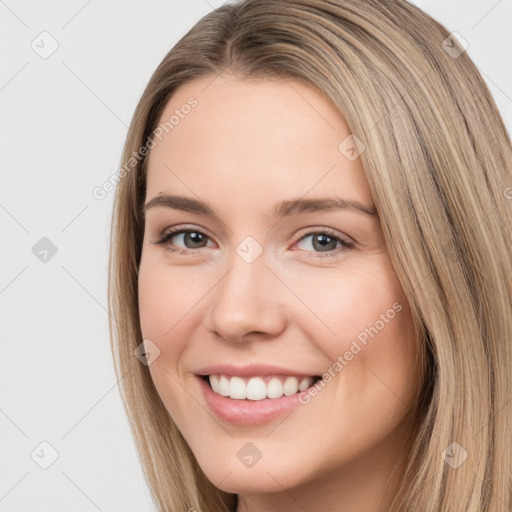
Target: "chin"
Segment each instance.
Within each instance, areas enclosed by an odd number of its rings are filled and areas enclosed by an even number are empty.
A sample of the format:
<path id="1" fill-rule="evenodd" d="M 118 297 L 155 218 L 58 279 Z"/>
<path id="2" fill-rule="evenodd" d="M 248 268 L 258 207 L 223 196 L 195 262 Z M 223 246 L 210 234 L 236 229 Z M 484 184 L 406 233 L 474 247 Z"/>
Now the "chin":
<path id="1" fill-rule="evenodd" d="M 297 468 L 303 465 L 300 459 L 296 461 L 280 461 L 277 465 L 271 455 L 266 461 L 264 456 L 251 467 L 246 467 L 235 455 L 230 461 L 225 457 L 220 461 L 210 454 L 205 454 L 205 460 L 198 459 L 200 467 L 210 482 L 218 488 L 228 493 L 265 493 L 282 492 L 284 488 L 289 489 L 305 483 L 309 478 L 313 478 L 313 475 L 297 474 Z M 245 445 L 242 441 L 241 446 Z"/>

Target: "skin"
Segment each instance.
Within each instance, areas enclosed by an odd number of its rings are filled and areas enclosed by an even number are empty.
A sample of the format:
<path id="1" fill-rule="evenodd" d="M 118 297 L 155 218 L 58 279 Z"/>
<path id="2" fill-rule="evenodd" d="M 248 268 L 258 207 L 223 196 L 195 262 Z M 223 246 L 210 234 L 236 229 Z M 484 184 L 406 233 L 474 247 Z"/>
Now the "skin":
<path id="1" fill-rule="evenodd" d="M 181 86 L 171 98 L 160 120 L 165 121 L 192 96 L 199 102 L 149 153 L 146 201 L 161 193 L 173 193 L 208 202 L 220 219 L 162 206 L 147 209 L 139 279 L 139 310 L 143 336 L 157 345 L 161 353 L 149 367 L 156 389 L 208 479 L 222 490 L 239 494 L 238 512 L 315 510 L 376 512 L 393 497 L 408 449 L 402 441 L 410 430 L 406 421 L 419 383 L 412 315 L 388 254 L 378 217 L 347 209 L 291 215 L 278 221 L 271 216 L 273 204 L 284 199 L 342 197 L 373 206 L 372 196 L 360 157 L 351 162 L 337 147 L 351 133 L 347 123 L 326 97 L 310 86 L 296 81 L 239 78 L 225 73 L 216 78 L 202 78 Z M 194 373 L 207 364 L 230 362 L 234 364 L 271 363 L 318 376 L 331 367 L 363 330 L 375 324 L 397 302 L 402 309 L 379 331 L 307 405 L 301 405 L 286 416 L 261 426 L 238 426 L 218 419 L 206 404 Z M 186 253 L 172 252 L 155 243 L 162 232 L 182 224 L 193 232 L 198 229 L 208 236 L 188 240 L 178 233 L 167 244 Z M 249 235 L 257 240 L 264 252 L 250 265 L 236 253 L 237 246 Z M 236 454 L 246 442 L 254 443 L 263 456 L 251 469 L 242 464 Z M 326 249 L 313 241 L 326 227 L 355 245 L 348 249 L 331 240 Z"/>

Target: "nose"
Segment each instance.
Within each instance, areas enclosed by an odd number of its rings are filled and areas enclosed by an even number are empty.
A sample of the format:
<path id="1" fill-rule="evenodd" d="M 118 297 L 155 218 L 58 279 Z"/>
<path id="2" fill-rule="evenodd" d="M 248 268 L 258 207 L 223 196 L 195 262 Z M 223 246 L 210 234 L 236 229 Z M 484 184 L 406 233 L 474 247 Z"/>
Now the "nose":
<path id="1" fill-rule="evenodd" d="M 206 328 L 220 337 L 229 341 L 247 341 L 254 338 L 272 339 L 278 336 L 286 328 L 286 311 L 283 303 L 285 288 L 276 276 L 266 265 L 266 260 L 263 254 L 250 264 L 235 253 L 230 262 L 230 268 L 208 295 L 211 300 L 204 320 Z"/>

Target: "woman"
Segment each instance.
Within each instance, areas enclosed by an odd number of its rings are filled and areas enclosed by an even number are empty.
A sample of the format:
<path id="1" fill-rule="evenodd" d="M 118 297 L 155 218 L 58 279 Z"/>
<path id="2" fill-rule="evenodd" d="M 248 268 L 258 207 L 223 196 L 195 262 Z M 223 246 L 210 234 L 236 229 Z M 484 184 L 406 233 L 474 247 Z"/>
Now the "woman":
<path id="1" fill-rule="evenodd" d="M 217 9 L 199 21 L 164 58 L 143 93 L 128 133 L 113 214 L 109 286 L 112 346 L 123 396 L 147 479 L 158 510 L 249 511 L 506 511 L 512 507 L 511 463 L 512 333 L 511 142 L 490 93 L 464 49 L 445 28 L 407 1 L 340 0 L 247 0 Z"/>

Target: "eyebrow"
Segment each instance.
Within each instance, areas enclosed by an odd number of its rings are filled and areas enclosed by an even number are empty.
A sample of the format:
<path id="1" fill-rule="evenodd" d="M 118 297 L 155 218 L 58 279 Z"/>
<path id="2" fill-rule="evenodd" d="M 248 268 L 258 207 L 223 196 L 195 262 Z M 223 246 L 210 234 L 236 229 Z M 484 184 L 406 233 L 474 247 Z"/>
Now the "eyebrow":
<path id="1" fill-rule="evenodd" d="M 332 198 L 302 199 L 304 198 L 281 201 L 274 206 L 272 213 L 273 218 L 281 218 L 294 215 L 318 212 L 338 210 L 349 210 L 364 214 L 373 217 L 377 217 L 377 211 L 374 205 L 368 206 L 357 201 L 338 197 Z M 176 209 L 192 213 L 218 218 L 213 209 L 205 202 L 195 199 L 177 195 L 159 194 L 144 204 L 141 209 L 142 218 L 149 209 L 159 206 Z"/>

